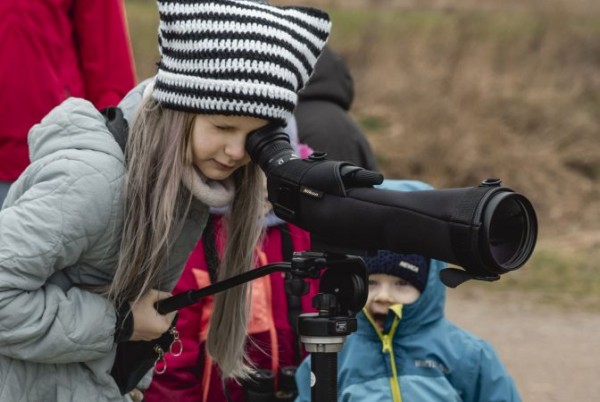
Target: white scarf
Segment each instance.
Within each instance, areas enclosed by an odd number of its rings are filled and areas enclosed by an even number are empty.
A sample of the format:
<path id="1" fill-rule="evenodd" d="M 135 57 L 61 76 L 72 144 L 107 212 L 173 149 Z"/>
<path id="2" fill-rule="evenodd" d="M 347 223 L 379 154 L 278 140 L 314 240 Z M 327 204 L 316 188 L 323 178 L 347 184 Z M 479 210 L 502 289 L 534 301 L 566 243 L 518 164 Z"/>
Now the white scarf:
<path id="1" fill-rule="evenodd" d="M 211 207 L 223 207 L 229 205 L 233 200 L 235 192 L 235 185 L 232 177 L 231 176 L 222 181 L 212 180 L 208 179 L 196 168 L 191 165 L 192 172 L 187 172 L 183 176 L 182 182 L 190 191 L 194 197 Z"/>

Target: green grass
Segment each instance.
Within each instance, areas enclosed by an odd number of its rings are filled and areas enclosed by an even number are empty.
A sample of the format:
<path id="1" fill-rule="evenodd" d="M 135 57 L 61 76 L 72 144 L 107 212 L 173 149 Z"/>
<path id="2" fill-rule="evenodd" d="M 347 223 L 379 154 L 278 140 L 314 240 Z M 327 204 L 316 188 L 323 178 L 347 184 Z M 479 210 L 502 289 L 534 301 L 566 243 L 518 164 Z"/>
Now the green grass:
<path id="1" fill-rule="evenodd" d="M 600 18 L 596 16 L 565 16 L 558 11 L 542 14 L 525 11 L 500 11 L 490 12 L 479 10 L 460 10 L 448 11 L 428 9 L 403 11 L 353 10 L 336 9 L 330 12 L 333 23 L 331 43 L 346 49 L 350 49 L 363 41 L 365 33 L 374 31 L 388 39 L 401 41 L 427 34 L 442 37 L 458 30 L 467 32 L 469 38 L 479 41 L 493 41 L 501 43 L 510 43 L 516 40 L 521 41 L 527 38 L 532 39 L 549 32 L 565 31 L 576 32 L 582 35 L 600 35 Z"/>
<path id="2" fill-rule="evenodd" d="M 128 24 L 136 66 L 136 72 L 138 80 L 142 80 L 155 74 L 156 70 L 156 64 L 159 58 L 157 37 L 158 15 L 158 10 L 154 1 L 145 1 L 139 0 L 135 1 L 129 0 L 125 2 L 127 14 Z"/>
<path id="3" fill-rule="evenodd" d="M 498 290 L 517 290 L 527 292 L 543 302 L 562 306 L 566 308 L 600 312 L 600 272 L 597 267 L 600 260 L 600 250 L 594 249 L 576 252 L 567 252 L 548 247 L 538 247 L 529 262 L 519 270 L 504 275 L 498 283 L 489 287 Z"/>
<path id="4" fill-rule="evenodd" d="M 359 116 L 358 119 L 360 126 L 372 133 L 376 134 L 386 128 L 390 124 L 386 120 L 380 117 L 374 116 Z"/>

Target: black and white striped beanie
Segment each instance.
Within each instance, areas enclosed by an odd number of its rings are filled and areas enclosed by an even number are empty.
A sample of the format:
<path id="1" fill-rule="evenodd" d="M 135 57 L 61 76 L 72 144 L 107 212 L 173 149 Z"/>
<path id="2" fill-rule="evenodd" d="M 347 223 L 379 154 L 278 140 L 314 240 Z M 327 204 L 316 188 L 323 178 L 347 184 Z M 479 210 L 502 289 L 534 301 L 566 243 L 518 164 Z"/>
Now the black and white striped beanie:
<path id="1" fill-rule="evenodd" d="M 299 7 L 277 7 L 246 0 L 158 0 L 160 18 L 159 27 L 159 45 L 161 57 L 152 96 L 164 106 L 172 109 L 196 113 L 252 116 L 274 121 L 283 121 L 290 117 L 297 103 L 297 92 L 304 87 L 310 76 L 328 38 L 331 25 L 328 15 L 318 9 Z"/>

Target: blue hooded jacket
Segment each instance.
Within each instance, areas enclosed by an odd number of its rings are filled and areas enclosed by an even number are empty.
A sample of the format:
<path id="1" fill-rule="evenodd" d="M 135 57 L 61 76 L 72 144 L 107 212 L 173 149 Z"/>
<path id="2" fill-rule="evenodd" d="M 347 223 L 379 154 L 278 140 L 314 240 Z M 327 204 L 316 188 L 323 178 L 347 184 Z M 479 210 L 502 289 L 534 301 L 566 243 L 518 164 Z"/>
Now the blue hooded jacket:
<path id="1" fill-rule="evenodd" d="M 492 346 L 485 341 L 458 327 L 446 319 L 444 314 L 445 288 L 439 279 L 439 271 L 447 265 L 432 259 L 426 286 L 417 302 L 407 305 L 397 305 L 390 307 L 383 334 L 364 310 L 357 315 L 358 330 L 347 338 L 342 350 L 338 355 L 338 400 L 344 402 L 388 402 L 428 402 L 443 401 L 484 402 L 517 401 L 521 400 L 515 385 Z M 311 400 L 309 355 L 297 370 L 296 376 L 299 392 L 296 402 L 307 402 Z M 405 191 L 430 189 L 429 185 L 414 181 L 386 180 L 381 188 Z"/>

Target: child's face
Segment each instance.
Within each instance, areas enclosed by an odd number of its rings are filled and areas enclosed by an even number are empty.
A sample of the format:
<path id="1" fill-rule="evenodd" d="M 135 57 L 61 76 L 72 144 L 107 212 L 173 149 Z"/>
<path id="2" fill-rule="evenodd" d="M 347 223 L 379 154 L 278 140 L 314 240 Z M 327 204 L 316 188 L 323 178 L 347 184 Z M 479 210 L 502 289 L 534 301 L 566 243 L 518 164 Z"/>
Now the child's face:
<path id="1" fill-rule="evenodd" d="M 368 298 L 365 306 L 370 315 L 382 331 L 383 325 L 388 312 L 389 307 L 395 304 L 409 304 L 414 302 L 420 297 L 420 291 L 408 282 L 399 277 L 385 274 L 371 274 L 369 277 L 369 285 Z"/>
<path id="2" fill-rule="evenodd" d="M 224 180 L 240 167 L 245 165 L 251 160 L 245 149 L 246 139 L 249 133 L 267 124 L 266 120 L 253 117 L 243 116 L 203 115 L 197 115 L 194 121 L 191 137 L 191 142 L 193 161 L 194 165 L 210 180 Z"/>

